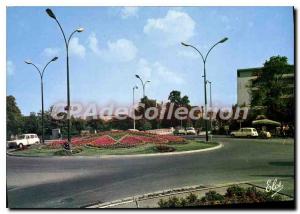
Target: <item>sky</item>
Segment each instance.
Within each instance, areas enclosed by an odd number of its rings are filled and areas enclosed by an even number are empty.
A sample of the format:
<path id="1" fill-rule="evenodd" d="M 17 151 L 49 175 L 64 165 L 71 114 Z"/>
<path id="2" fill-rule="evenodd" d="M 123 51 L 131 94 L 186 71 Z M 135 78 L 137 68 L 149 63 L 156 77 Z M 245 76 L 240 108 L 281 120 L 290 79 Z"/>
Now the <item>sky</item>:
<path id="1" fill-rule="evenodd" d="M 205 55 L 211 46 L 225 37 L 229 38 L 227 42 L 217 45 L 211 52 L 206 63 L 207 80 L 212 81 L 212 99 L 214 105 L 223 106 L 230 106 L 237 102 L 237 69 L 262 66 L 264 62 L 272 56 L 277 55 L 287 56 L 290 64 L 294 64 L 294 40 L 293 7 L 287 7 L 51 7 L 67 35 L 80 27 L 84 27 L 84 32 L 75 34 L 70 41 L 70 86 L 71 102 L 79 102 L 84 104 L 95 103 L 100 106 L 115 102 L 119 105 L 130 105 L 132 101 L 132 88 L 137 84 L 136 100 L 142 96 L 142 88 L 139 80 L 135 78 L 135 74 L 140 75 L 144 81 L 151 81 L 146 87 L 146 94 L 149 98 L 161 101 L 166 101 L 170 92 L 177 89 L 189 97 L 192 105 L 204 105 L 203 63 L 199 54 L 191 48 L 182 46 L 179 42 L 184 42 L 195 46 Z M 38 112 L 41 108 L 40 85 L 40 77 L 33 66 L 25 64 L 23 60 L 30 60 L 42 69 L 45 64 L 56 55 L 59 59 L 48 66 L 44 75 L 44 97 L 45 109 L 58 102 L 66 102 L 67 95 L 66 78 L 66 52 L 62 35 L 55 21 L 48 16 L 45 12 L 46 7 L 7 7 L 7 94 L 15 97 L 22 114 L 27 115 L 31 112 Z"/>

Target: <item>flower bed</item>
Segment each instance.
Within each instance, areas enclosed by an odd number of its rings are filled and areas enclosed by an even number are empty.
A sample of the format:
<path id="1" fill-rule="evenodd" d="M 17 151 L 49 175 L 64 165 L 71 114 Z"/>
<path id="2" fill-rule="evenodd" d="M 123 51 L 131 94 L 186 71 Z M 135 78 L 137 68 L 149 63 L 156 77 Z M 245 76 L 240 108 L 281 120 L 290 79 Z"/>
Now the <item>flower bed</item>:
<path id="1" fill-rule="evenodd" d="M 58 140 L 54 141 L 48 144 L 47 147 L 51 149 L 58 149 L 63 147 L 63 144 L 67 141 L 65 140 Z"/>
<path id="2" fill-rule="evenodd" d="M 141 145 L 146 144 L 157 144 L 162 145 L 160 144 L 177 143 L 186 143 L 185 139 L 181 137 L 170 135 L 158 135 L 150 133 L 145 132 L 125 131 L 104 131 L 106 132 L 101 132 L 94 135 L 91 135 L 87 137 L 74 137 L 71 142 L 71 146 L 78 147 L 87 145 L 102 148 L 110 147 L 108 148 L 117 147 L 129 147 Z M 51 149 L 55 149 L 62 148 L 64 143 L 68 140 L 64 139 L 62 140 L 58 140 L 51 142 L 46 146 Z"/>
<path id="3" fill-rule="evenodd" d="M 144 143 L 143 139 L 142 141 L 138 136 L 126 136 L 122 138 L 121 138 L 119 142 L 121 144 L 130 146 L 134 146 L 139 145 Z"/>
<path id="4" fill-rule="evenodd" d="M 168 141 L 170 143 L 184 143 L 185 141 L 185 139 L 181 137 L 170 135 L 160 135 L 159 137 L 160 139 Z"/>
<path id="5" fill-rule="evenodd" d="M 91 146 L 98 147 L 109 147 L 115 144 L 117 142 L 114 139 L 107 135 L 99 137 L 98 138 L 94 140 L 87 143 L 85 143 Z"/>

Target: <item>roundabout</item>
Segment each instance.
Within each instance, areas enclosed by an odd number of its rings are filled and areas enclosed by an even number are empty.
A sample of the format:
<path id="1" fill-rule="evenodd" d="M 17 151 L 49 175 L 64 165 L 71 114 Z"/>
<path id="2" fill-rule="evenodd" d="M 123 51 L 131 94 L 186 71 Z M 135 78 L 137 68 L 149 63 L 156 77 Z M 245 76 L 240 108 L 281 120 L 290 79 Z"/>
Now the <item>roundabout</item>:
<path id="1" fill-rule="evenodd" d="M 137 156 L 127 157 L 122 155 L 110 157 L 81 156 L 75 158 L 70 156 L 56 157 L 23 157 L 7 156 L 7 185 L 8 205 L 13 208 L 22 207 L 52 208 L 57 207 L 63 208 L 82 207 L 95 203 L 102 203 L 142 194 L 187 186 L 200 185 L 204 187 L 211 187 L 228 183 L 247 182 L 264 187 L 269 179 L 276 179 L 284 185 L 282 192 L 293 197 L 294 191 L 294 139 L 273 139 L 269 140 L 257 139 L 236 139 L 220 136 L 215 138 L 217 142 L 222 142 L 224 146 L 220 149 L 197 153 L 191 153 L 175 155 L 147 156 Z M 200 138 L 195 140 L 204 140 Z"/>
<path id="2" fill-rule="evenodd" d="M 206 142 L 198 139 L 187 139 L 182 137 L 171 135 L 158 135 L 145 132 L 119 131 L 108 131 L 84 137 L 76 137 L 72 139 L 72 148 L 71 152 L 62 148 L 66 140 L 57 140 L 49 142 L 44 145 L 34 145 L 27 148 L 21 148 L 8 152 L 9 155 L 28 157 L 66 156 L 109 156 L 113 155 L 115 156 L 119 155 L 126 156 L 139 155 L 143 156 L 148 155 L 169 155 L 194 152 L 197 152 L 221 148 L 220 144 L 216 142 Z"/>

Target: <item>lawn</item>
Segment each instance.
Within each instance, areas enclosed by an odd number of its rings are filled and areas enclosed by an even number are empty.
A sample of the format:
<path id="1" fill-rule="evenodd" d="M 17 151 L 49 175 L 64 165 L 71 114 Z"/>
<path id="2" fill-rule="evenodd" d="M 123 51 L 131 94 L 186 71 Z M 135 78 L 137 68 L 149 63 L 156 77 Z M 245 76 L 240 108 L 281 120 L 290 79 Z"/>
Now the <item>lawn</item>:
<path id="1" fill-rule="evenodd" d="M 144 154 L 148 154 L 161 153 L 156 149 L 158 145 L 154 144 L 144 144 L 144 145 L 126 148 L 99 148 L 88 146 L 75 147 L 82 151 L 72 155 L 75 156 L 90 156 L 113 155 L 125 155 Z M 178 152 L 195 150 L 199 150 L 213 147 L 218 145 L 218 143 L 214 142 L 207 143 L 203 141 L 190 140 L 183 144 L 173 143 L 166 144 L 166 146 L 175 148 L 174 152 Z M 58 154 L 62 149 L 50 149 L 45 146 L 33 146 L 25 150 L 11 152 L 16 155 L 29 156 L 57 156 L 62 154 Z"/>

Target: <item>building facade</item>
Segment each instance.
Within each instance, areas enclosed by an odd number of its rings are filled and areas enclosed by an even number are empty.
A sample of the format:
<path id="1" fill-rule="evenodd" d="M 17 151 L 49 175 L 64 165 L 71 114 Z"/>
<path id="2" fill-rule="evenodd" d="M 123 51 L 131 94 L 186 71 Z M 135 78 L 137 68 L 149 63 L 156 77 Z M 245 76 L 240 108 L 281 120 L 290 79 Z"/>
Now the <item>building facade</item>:
<path id="1" fill-rule="evenodd" d="M 237 71 L 237 104 L 240 106 L 246 106 L 250 107 L 251 103 L 251 91 L 254 90 L 259 90 L 256 88 L 252 87 L 252 81 L 257 78 L 257 74 L 262 71 L 262 67 L 257 67 L 259 68 L 255 68 L 239 69 Z M 295 80 L 294 69 L 294 65 L 288 65 L 285 74 L 283 74 L 281 81 L 283 81 L 285 86 L 285 93 L 282 97 L 283 99 L 294 98 Z"/>

